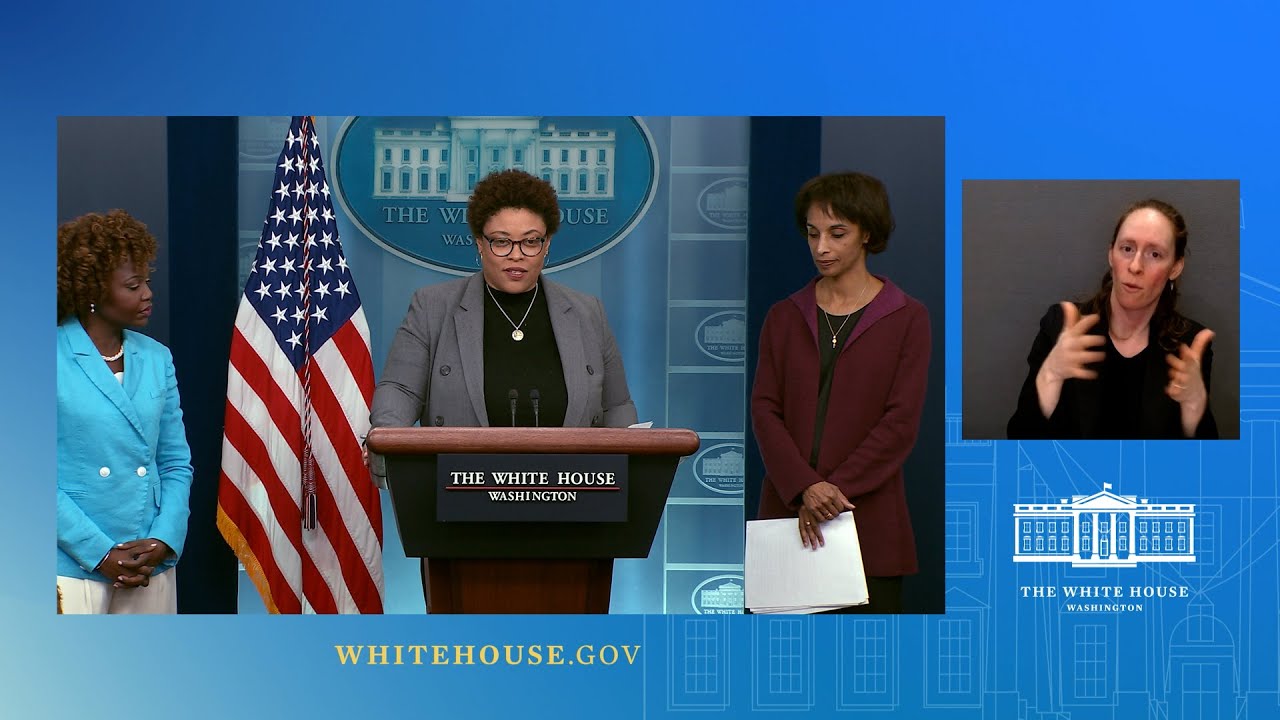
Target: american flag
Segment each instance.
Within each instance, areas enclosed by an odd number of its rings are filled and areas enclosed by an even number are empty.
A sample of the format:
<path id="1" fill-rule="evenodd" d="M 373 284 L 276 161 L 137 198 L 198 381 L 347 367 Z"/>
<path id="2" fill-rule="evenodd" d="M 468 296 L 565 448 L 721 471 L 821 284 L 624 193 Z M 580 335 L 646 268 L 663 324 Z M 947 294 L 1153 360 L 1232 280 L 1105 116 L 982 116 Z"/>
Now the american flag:
<path id="1" fill-rule="evenodd" d="M 276 168 L 268 213 L 237 315 L 231 348 L 217 523 L 273 613 L 381 613 L 383 608 L 381 500 L 362 459 L 361 441 L 369 428 L 369 411 L 374 385 L 368 326 L 338 236 L 331 198 L 312 117 L 294 117 Z"/>

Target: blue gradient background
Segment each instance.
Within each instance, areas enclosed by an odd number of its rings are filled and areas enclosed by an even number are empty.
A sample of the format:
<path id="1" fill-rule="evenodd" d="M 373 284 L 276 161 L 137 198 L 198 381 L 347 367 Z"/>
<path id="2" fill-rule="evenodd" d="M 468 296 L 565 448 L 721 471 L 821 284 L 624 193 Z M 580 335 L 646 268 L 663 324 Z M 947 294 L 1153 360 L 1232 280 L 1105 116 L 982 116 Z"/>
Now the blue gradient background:
<path id="1" fill-rule="evenodd" d="M 795 4 L 687 3 L 487 3 L 477 6 L 384 2 L 363 18 L 347 3 L 213 5 L 142 1 L 120 4 L 37 3 L 12 5 L 0 30 L 0 98 L 4 99 L 0 196 L 9 225 L 4 253 L 12 327 L 0 363 L 4 402 L 0 430 L 7 465 L 0 487 L 0 539 L 11 568 L 0 591 L 0 668 L 7 690 L 0 701 L 6 717 L 133 717 L 142 704 L 161 717 L 342 717 L 395 712 L 574 717 L 605 711 L 616 717 L 656 716 L 672 711 L 667 654 L 673 620 L 655 617 L 495 618 L 484 617 L 286 618 L 256 617 L 58 618 L 53 614 L 53 538 L 55 120 L 58 115 L 479 114 L 686 114 L 943 115 L 947 116 L 947 299 L 960 308 L 960 191 L 962 178 L 1239 178 L 1243 202 L 1241 268 L 1280 286 L 1280 243 L 1276 243 L 1278 193 L 1276 7 L 1263 2 L 1209 3 L 930 4 L 848 3 L 818 12 Z M 338 667 L 332 645 L 346 643 L 643 643 L 642 663 L 632 668 Z M 753 662 L 751 638 L 760 618 L 718 620 L 733 678 Z M 948 408 L 959 411 L 960 312 L 948 312 Z M 1242 349 L 1272 344 L 1275 313 L 1259 313 L 1243 305 Z M 836 623 L 815 622 L 819 683 L 834 680 Z M 724 690 L 733 715 L 748 710 L 743 680 Z M 1248 462 L 1247 453 L 1223 446 L 1225 470 Z M 899 662 L 915 668 L 925 647 L 914 644 Z M 1274 707 L 1256 707 L 1249 717 L 1277 717 Z M 993 669 L 1012 668 L 1018 659 L 1003 656 Z M 1001 551 L 990 561 L 1011 566 Z"/>

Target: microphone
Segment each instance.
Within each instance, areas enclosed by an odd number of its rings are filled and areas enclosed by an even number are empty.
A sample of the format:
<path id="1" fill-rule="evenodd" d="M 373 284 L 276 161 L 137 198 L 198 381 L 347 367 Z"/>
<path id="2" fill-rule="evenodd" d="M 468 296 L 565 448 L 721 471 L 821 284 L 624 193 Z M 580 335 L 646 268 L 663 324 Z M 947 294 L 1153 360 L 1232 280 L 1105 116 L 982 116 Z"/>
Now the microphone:
<path id="1" fill-rule="evenodd" d="M 539 427 L 539 414 L 540 394 L 537 388 L 530 389 L 529 396 L 532 404 L 534 415 L 535 427 Z"/>
<path id="2" fill-rule="evenodd" d="M 512 428 L 516 426 L 516 410 L 519 394 L 515 388 L 509 390 L 508 395 L 510 405 L 511 423 Z"/>

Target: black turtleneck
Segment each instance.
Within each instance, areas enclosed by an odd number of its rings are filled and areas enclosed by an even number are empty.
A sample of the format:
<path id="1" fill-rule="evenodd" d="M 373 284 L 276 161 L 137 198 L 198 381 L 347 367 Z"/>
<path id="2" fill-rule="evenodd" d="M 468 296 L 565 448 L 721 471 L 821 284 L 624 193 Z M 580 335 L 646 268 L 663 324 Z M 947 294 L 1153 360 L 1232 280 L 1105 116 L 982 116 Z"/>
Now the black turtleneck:
<path id="1" fill-rule="evenodd" d="M 484 359 L 484 389 L 489 425 L 495 427 L 512 426 L 509 395 L 512 388 L 519 392 L 514 426 L 563 427 L 567 408 L 567 392 L 560 355 L 553 331 L 544 290 L 539 279 L 536 298 L 533 290 L 519 294 L 509 294 L 486 286 L 484 309 L 483 351 Z M 538 419 L 536 424 L 530 392 L 536 388 L 540 395 Z M 512 338 L 513 324 L 519 324 L 524 336 L 520 342 Z M 527 311 L 528 318 L 520 324 Z"/>

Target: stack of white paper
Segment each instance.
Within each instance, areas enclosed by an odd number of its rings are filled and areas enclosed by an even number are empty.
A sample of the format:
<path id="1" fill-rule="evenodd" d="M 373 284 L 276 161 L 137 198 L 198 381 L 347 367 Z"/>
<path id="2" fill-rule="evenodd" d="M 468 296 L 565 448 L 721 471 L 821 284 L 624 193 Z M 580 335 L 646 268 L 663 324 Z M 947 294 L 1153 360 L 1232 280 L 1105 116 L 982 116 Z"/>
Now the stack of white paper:
<path id="1" fill-rule="evenodd" d="M 796 518 L 751 521 L 747 523 L 745 568 L 746 606 L 754 613 L 811 613 L 867 603 L 869 598 L 857 533 L 852 512 L 845 512 L 820 526 L 826 544 L 815 550 L 802 546 Z"/>

